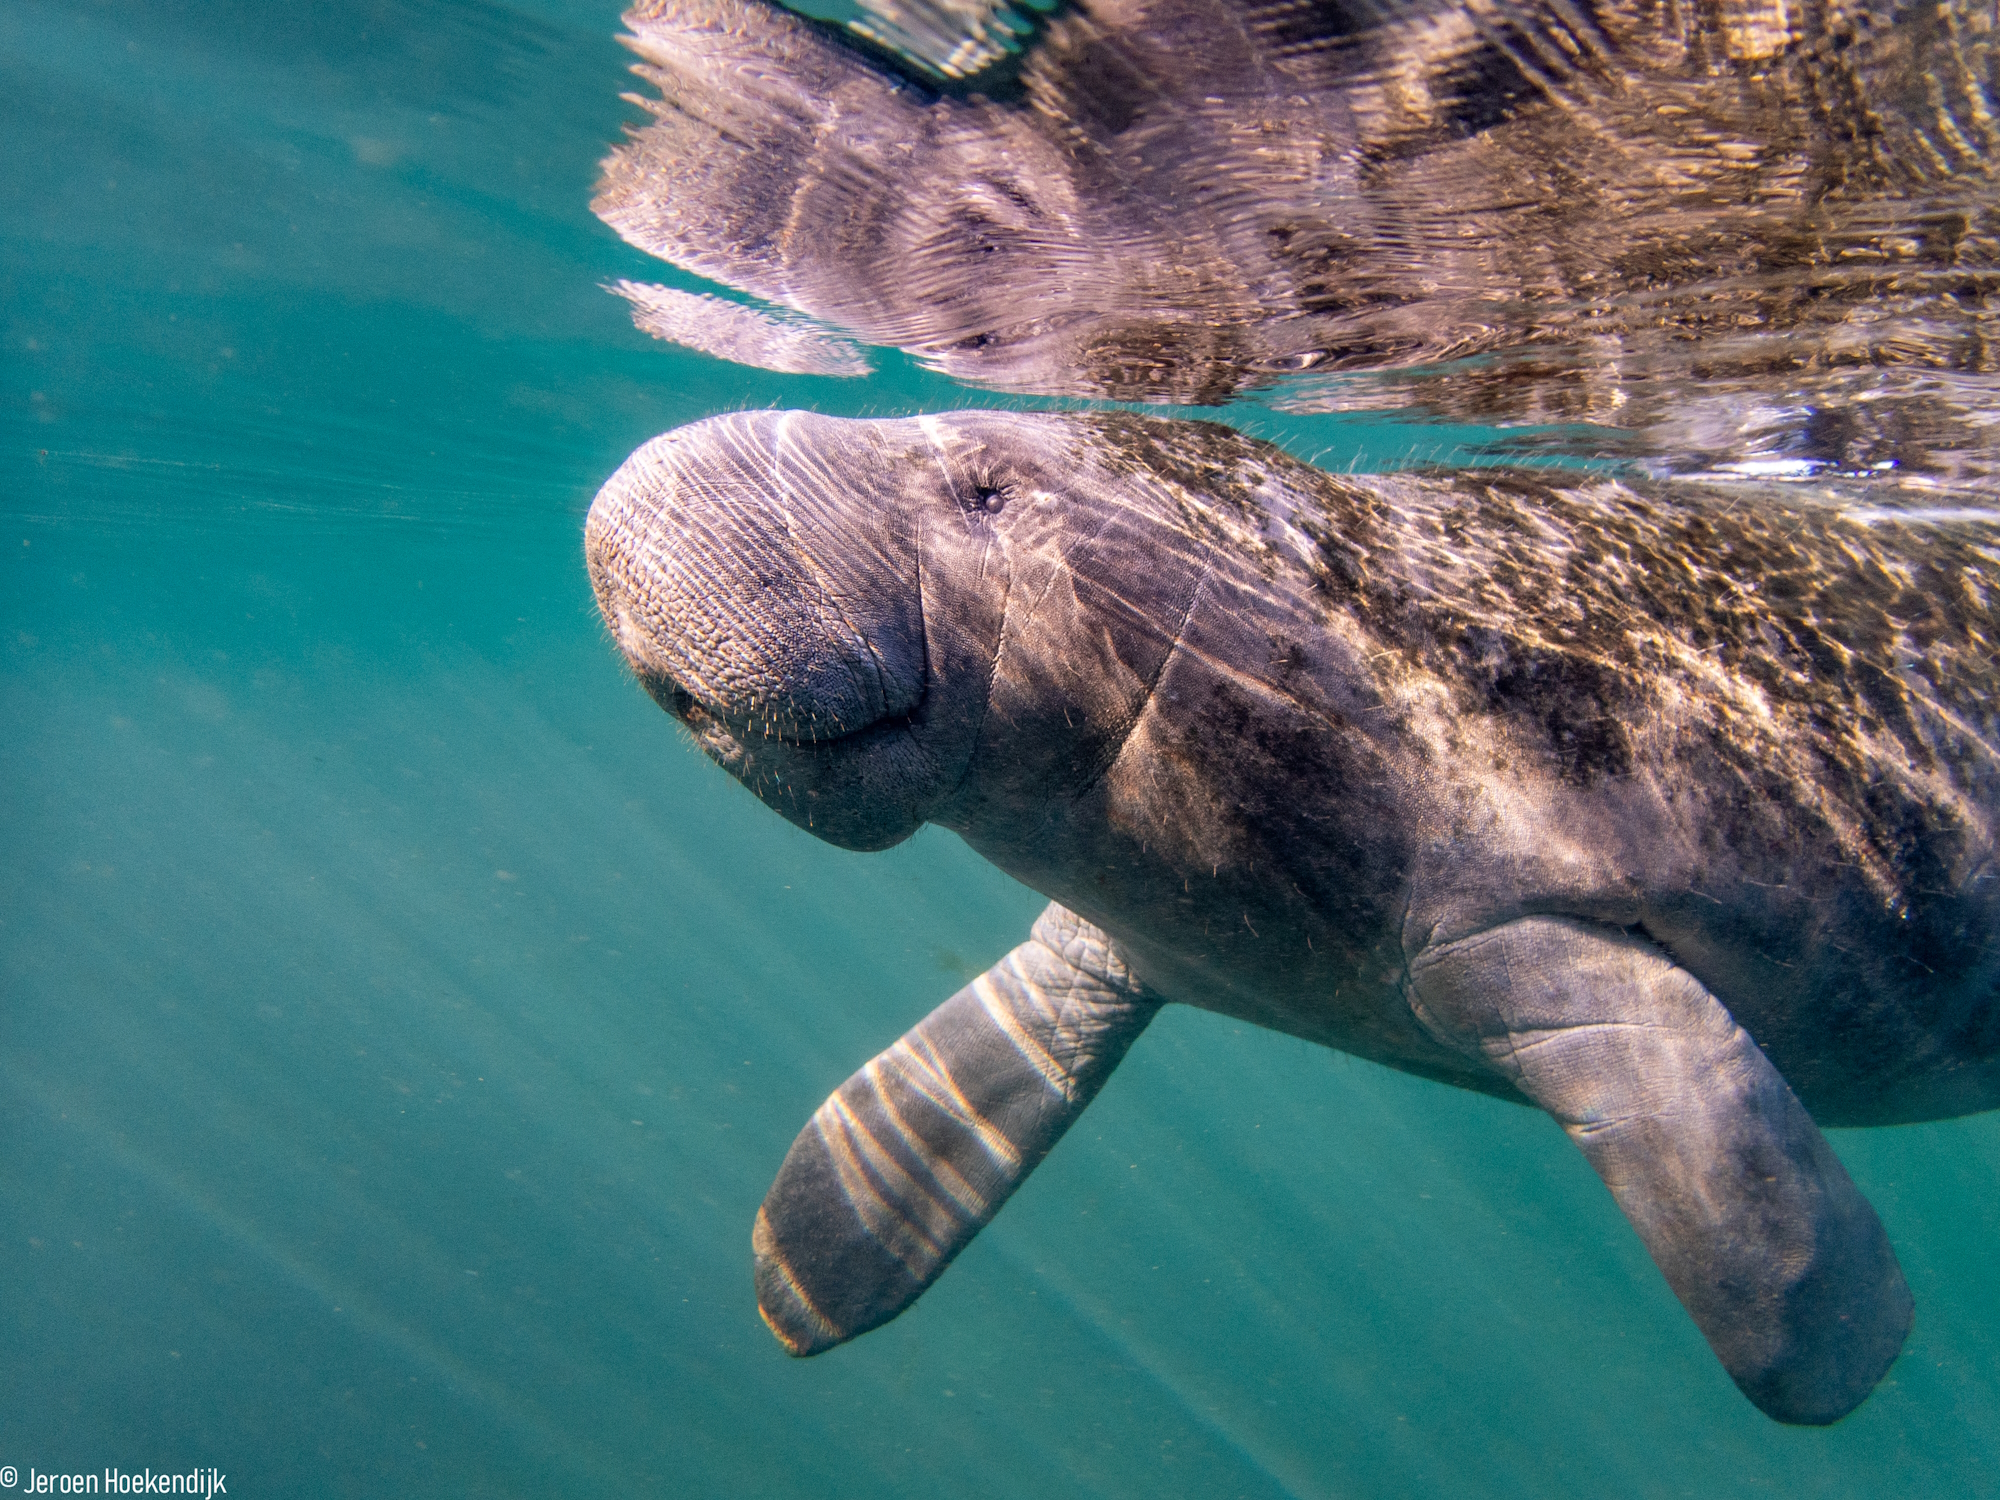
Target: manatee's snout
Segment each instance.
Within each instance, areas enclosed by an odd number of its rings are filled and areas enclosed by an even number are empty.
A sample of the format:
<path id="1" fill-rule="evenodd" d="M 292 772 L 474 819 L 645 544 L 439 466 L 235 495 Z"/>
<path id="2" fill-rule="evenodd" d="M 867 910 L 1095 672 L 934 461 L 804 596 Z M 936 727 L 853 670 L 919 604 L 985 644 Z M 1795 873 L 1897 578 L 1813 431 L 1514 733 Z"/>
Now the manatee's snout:
<path id="1" fill-rule="evenodd" d="M 701 729 L 704 719 L 746 745 L 771 738 L 806 746 L 839 739 L 911 713 L 925 696 L 926 658 L 916 547 L 908 518 L 895 508 L 854 503 L 880 467 L 865 426 L 801 413 L 758 412 L 714 418 L 658 437 L 636 451 L 595 497 L 586 526 L 586 557 L 598 603 L 622 653 L 648 689 L 670 712 Z"/>

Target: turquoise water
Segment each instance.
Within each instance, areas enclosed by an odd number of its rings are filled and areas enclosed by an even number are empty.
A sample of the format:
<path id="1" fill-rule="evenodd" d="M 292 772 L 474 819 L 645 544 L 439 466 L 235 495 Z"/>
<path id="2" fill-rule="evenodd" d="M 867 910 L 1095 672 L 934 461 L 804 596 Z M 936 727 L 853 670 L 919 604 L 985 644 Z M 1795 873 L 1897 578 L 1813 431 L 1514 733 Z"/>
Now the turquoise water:
<path id="1" fill-rule="evenodd" d="M 1829 1431 L 1778 1428 L 1737 1395 L 1585 1163 L 1544 1118 L 1189 1011 L 1169 1011 L 1033 1182 L 907 1317 L 817 1361 L 789 1361 L 757 1320 L 748 1274 L 750 1219 L 793 1135 L 830 1087 L 1021 937 L 1041 903 L 934 830 L 883 856 L 845 855 L 792 830 L 694 752 L 627 677 L 596 619 L 580 563 L 580 520 L 594 489 L 632 447 L 662 428 L 746 404 L 888 414 L 982 400 L 896 362 L 866 384 L 771 376 L 677 353 L 636 333 L 605 280 L 674 280 L 589 217 L 594 162 L 631 112 L 612 5 L 15 4 L 0 10 L 0 350 L 0 746 L 0 1463 L 45 1472 L 218 1467 L 246 1495 L 1960 1496 L 2000 1492 L 2000 1116 L 1832 1136 L 1889 1228 L 1918 1302 L 1918 1327 L 1887 1383 Z M 1243 421 L 1341 468 L 1446 451 L 1456 435 L 1244 413 Z"/>

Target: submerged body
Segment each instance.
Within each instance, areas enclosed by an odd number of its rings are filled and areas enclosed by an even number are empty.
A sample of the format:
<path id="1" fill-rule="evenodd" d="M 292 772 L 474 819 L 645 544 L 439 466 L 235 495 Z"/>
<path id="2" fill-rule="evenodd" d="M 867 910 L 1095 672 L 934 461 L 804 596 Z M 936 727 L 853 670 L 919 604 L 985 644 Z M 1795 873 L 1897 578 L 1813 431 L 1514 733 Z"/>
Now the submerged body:
<path id="1" fill-rule="evenodd" d="M 1547 1108 L 1597 1166 L 1734 1377 L 1773 1416 L 1830 1421 L 1863 1397 L 1900 1346 L 1909 1304 L 1882 1230 L 1813 1126 L 1932 1118 L 2000 1106 L 2000 719 L 1993 708 L 2000 541 L 1990 523 L 1872 526 L 1756 492 L 1647 494 L 1606 479 L 1563 485 L 1516 472 L 1334 478 L 1225 428 L 1123 416 L 972 413 L 873 424 L 767 412 L 698 423 L 635 453 L 593 506 L 587 547 L 600 603 L 628 660 L 707 752 L 793 821 L 849 847 L 882 847 L 933 821 L 1056 902 L 1033 939 L 835 1095 L 797 1146 L 759 1224 L 760 1300 L 786 1343 L 805 1353 L 879 1322 L 912 1299 L 1046 1151 L 1163 1000 L 1209 1008 L 1416 1073 Z"/>

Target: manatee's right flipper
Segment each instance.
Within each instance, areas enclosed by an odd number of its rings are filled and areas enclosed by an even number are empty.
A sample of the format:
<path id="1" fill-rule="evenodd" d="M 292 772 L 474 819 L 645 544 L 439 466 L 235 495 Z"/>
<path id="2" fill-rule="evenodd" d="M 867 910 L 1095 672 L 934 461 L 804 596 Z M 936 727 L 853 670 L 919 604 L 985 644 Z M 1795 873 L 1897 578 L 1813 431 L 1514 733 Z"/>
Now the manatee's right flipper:
<path id="1" fill-rule="evenodd" d="M 753 1237 L 758 1304 L 767 1323 L 794 1356 L 815 1354 L 892 1319 L 913 1302 L 996 1212 L 1084 1109 L 1159 1007 L 1141 993 L 1106 934 L 1054 903 L 1037 920 L 1031 938 L 958 993 L 842 1086 L 818 1110 L 794 1143 L 757 1217 Z"/>
<path id="2" fill-rule="evenodd" d="M 1411 998 L 1421 1018 L 1439 1038 L 1489 1062 L 1558 1120 L 1599 1173 L 1733 1380 L 1760 1409 L 1779 1421 L 1816 1425 L 1835 1422 L 1865 1398 L 1895 1359 L 1912 1322 L 1912 1300 L 1880 1222 L 1780 1074 L 1713 995 L 1651 943 L 1618 930 L 1566 919 L 1531 917 L 1427 950 L 1411 962 Z"/>

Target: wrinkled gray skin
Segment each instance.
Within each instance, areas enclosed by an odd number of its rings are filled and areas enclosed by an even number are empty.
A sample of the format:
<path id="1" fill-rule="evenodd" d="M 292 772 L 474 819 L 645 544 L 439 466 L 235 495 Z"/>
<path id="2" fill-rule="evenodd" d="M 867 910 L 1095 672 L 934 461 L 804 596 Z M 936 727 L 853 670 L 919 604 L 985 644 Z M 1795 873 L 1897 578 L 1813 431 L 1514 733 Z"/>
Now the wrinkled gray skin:
<path id="1" fill-rule="evenodd" d="M 1045 26 L 1012 79 L 944 96 L 768 0 L 648 0 L 626 15 L 655 121 L 606 159 L 595 210 L 627 240 L 684 268 L 913 354 L 959 380 L 1037 394 L 1214 404 L 1290 375 L 1283 402 L 1300 409 L 1411 405 L 1465 420 L 1610 423 L 1682 468 L 1765 454 L 1862 470 L 1878 463 L 1970 484 L 1999 472 L 2000 36 L 1990 0 L 1764 0 L 1681 6 L 1645 0 L 1381 0 L 1078 0 Z"/>
<path id="2" fill-rule="evenodd" d="M 838 845 L 879 850 L 934 822 L 1055 902 L 1030 940 L 843 1087 L 800 1136 L 757 1223 L 760 1306 L 789 1349 L 809 1354 L 890 1318 L 918 1295 L 1059 1138 L 1163 1000 L 1201 1006 L 1431 1078 L 1548 1109 L 1597 1168 L 1731 1375 L 1774 1418 L 1827 1423 L 1863 1399 L 1901 1347 L 1911 1304 L 1882 1228 L 1815 1127 L 1953 1116 L 2000 1105 L 2000 882 L 1994 866 L 2000 747 L 1995 705 L 1996 527 L 1870 526 L 1755 491 L 1647 493 L 1604 479 L 1564 487 L 1522 472 L 1334 478 L 1228 429 L 1115 415 L 963 413 L 875 423 L 764 411 L 708 420 L 648 443 L 608 482 L 590 512 L 586 553 L 602 613 L 639 679 L 709 754 L 778 812 Z"/>

